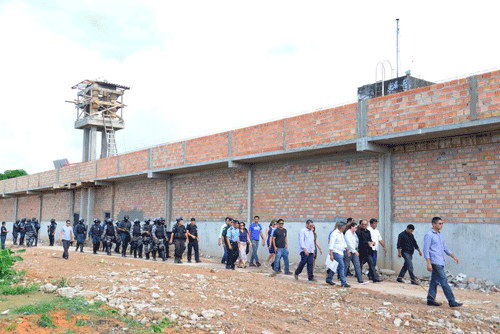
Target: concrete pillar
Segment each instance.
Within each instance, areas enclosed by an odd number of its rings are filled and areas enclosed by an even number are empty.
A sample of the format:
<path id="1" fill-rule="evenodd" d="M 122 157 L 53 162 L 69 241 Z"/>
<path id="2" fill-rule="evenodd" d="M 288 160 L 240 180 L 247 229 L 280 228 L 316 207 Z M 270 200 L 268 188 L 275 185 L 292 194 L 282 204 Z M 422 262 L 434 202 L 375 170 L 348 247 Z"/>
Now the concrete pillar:
<path id="1" fill-rule="evenodd" d="M 71 190 L 70 195 L 69 216 L 68 219 L 71 221 L 73 221 L 74 214 L 75 198 L 75 191 L 73 190 Z"/>
<path id="2" fill-rule="evenodd" d="M 80 218 L 85 220 L 86 222 L 88 219 L 88 215 L 87 217 L 88 209 L 88 193 L 86 188 L 82 188 L 81 191 L 81 195 L 80 214 Z"/>
<path id="3" fill-rule="evenodd" d="M 111 207 L 111 213 L 110 211 L 111 219 L 115 220 L 114 219 L 115 215 L 115 204 L 116 188 L 114 182 L 112 185 L 112 190 Z"/>
<path id="4" fill-rule="evenodd" d="M 171 229 L 172 211 L 172 177 L 170 174 L 166 180 L 165 205 L 165 219 L 167 227 L 167 229 Z"/>
<path id="5" fill-rule="evenodd" d="M 38 219 L 41 224 L 42 221 L 43 204 L 43 194 L 40 194 L 39 210 Z"/>
<path id="6" fill-rule="evenodd" d="M 96 160 L 96 143 L 97 133 L 97 129 L 96 127 L 92 127 L 90 128 L 89 137 L 89 159 L 87 160 Z"/>
<path id="7" fill-rule="evenodd" d="M 15 200 L 14 213 L 14 223 L 18 218 L 18 198 L 17 196 Z"/>
<path id="8" fill-rule="evenodd" d="M 382 247 L 379 248 L 378 261 L 378 268 L 384 268 L 393 269 L 394 252 L 395 248 L 393 235 L 392 216 L 392 157 L 391 153 L 387 153 L 379 155 L 379 222 L 378 229 L 379 229 L 383 240 L 388 250 L 387 254 L 384 255 Z"/>
<path id="9" fill-rule="evenodd" d="M 83 149 L 82 160 L 83 162 L 88 161 L 89 161 L 89 153 L 90 149 L 89 144 L 89 137 L 90 129 L 83 129 L 84 133 L 83 140 Z"/>
<path id="10" fill-rule="evenodd" d="M 253 202 L 253 168 L 249 168 L 251 169 L 248 169 L 247 192 L 247 224 L 249 224 L 254 220 L 252 220 Z"/>
<path id="11" fill-rule="evenodd" d="M 88 188 L 87 193 L 88 197 L 87 204 L 87 220 L 89 227 L 92 223 L 92 221 L 94 217 L 95 196 L 95 188 L 91 187 L 92 188 Z"/>
<path id="12" fill-rule="evenodd" d="M 101 153 L 100 157 L 102 158 L 106 158 L 108 155 L 107 144 L 107 140 L 105 131 L 102 131 L 101 134 Z"/>

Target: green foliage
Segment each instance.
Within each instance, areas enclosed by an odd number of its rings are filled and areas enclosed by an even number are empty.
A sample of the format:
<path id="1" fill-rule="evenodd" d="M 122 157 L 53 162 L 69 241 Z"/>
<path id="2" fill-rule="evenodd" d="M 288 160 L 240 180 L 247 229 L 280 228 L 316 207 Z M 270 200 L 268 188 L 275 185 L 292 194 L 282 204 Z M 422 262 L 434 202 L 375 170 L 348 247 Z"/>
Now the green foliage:
<path id="1" fill-rule="evenodd" d="M 18 255 L 12 255 L 16 253 L 21 253 L 25 251 L 25 249 L 18 250 L 14 253 L 11 249 L 4 249 L 0 251 L 0 284 L 5 284 L 9 283 L 16 273 L 12 268 L 13 264 L 18 261 L 24 260 Z"/>
<path id="2" fill-rule="evenodd" d="M 26 171 L 22 169 L 19 169 L 15 170 L 7 170 L 3 172 L 5 173 L 0 173 L 0 180 L 2 180 L 16 178 L 16 177 L 28 175 Z"/>
<path id="3" fill-rule="evenodd" d="M 22 285 L 16 286 L 0 286 L 0 294 L 5 295 L 20 295 L 39 290 L 39 285 L 37 284 L 31 284 L 27 286 L 20 286 Z"/>
<path id="4" fill-rule="evenodd" d="M 62 276 L 60 280 L 54 282 L 55 284 L 58 288 L 67 287 L 69 286 L 69 280 L 64 276 Z"/>
<path id="5" fill-rule="evenodd" d="M 38 320 L 38 325 L 41 327 L 46 328 L 48 327 L 55 328 L 55 326 L 52 319 L 50 315 L 42 314 Z"/>
<path id="6" fill-rule="evenodd" d="M 7 327 L 6 326 L 6 330 L 11 331 L 16 330 L 18 326 L 18 324 L 17 323 L 13 323 Z"/>
<path id="7" fill-rule="evenodd" d="M 33 314 L 37 314 L 46 313 L 55 308 L 55 304 L 52 302 L 43 302 L 45 303 L 40 303 L 32 305 L 25 305 L 14 309 L 14 313 L 18 313 L 28 315 Z"/>
<path id="8" fill-rule="evenodd" d="M 76 326 L 85 326 L 92 323 L 92 321 L 83 319 L 76 319 Z"/>
<path id="9" fill-rule="evenodd" d="M 173 324 L 173 322 L 169 319 L 166 317 L 159 322 L 151 325 L 150 330 L 155 333 L 163 333 L 164 329 L 172 326 Z"/>

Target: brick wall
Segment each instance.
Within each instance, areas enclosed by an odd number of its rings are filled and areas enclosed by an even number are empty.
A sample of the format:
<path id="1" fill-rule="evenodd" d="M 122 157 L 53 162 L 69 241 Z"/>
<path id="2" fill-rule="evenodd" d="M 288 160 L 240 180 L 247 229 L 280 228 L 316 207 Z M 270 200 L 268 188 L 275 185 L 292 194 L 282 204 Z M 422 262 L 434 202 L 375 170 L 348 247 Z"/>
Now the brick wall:
<path id="1" fill-rule="evenodd" d="M 112 186 L 108 186 L 97 188 L 96 187 L 95 196 L 94 216 L 100 219 L 104 219 L 104 212 L 111 212 L 112 206 Z"/>
<path id="2" fill-rule="evenodd" d="M 408 91 L 383 97 L 371 99 L 367 101 L 367 136 L 373 136 L 382 135 L 390 133 L 399 132 L 463 122 L 467 120 L 470 114 L 469 105 L 470 100 L 468 80 L 464 78 Z"/>
<path id="3" fill-rule="evenodd" d="M 42 221 L 48 221 L 53 218 L 58 221 L 62 221 L 68 219 L 68 218 L 72 219 L 74 217 L 69 217 L 69 213 L 70 201 L 71 192 L 67 191 L 57 191 L 59 192 L 45 193 L 43 194 L 42 207 Z"/>
<path id="4" fill-rule="evenodd" d="M 280 120 L 256 125 L 253 126 L 235 130 L 232 133 L 232 156 L 240 156 L 259 153 L 270 152 L 284 149 L 284 120 Z"/>
<path id="5" fill-rule="evenodd" d="M 16 199 L 14 198 L 1 198 L 0 201 L 0 222 L 2 221 L 11 222 L 14 220 L 15 210 L 15 203 Z"/>
<path id="6" fill-rule="evenodd" d="M 79 181 L 80 165 L 78 164 L 73 164 L 60 168 L 59 171 L 59 184 L 72 183 Z"/>
<path id="7" fill-rule="evenodd" d="M 86 162 L 83 162 L 79 164 L 80 168 L 79 173 L 79 181 L 90 181 L 95 179 L 96 177 L 96 161 L 90 161 Z"/>
<path id="8" fill-rule="evenodd" d="M 27 190 L 29 187 L 29 176 L 27 175 L 25 176 L 17 177 L 16 180 L 16 189 L 19 190 Z"/>
<path id="9" fill-rule="evenodd" d="M 259 215 L 262 221 L 282 218 L 286 221 L 292 221 L 305 222 L 308 218 L 315 221 L 334 222 L 336 217 L 353 217 L 357 219 L 365 218 L 378 217 L 378 158 L 374 157 L 351 157 L 353 158 L 308 160 L 293 162 L 271 164 L 256 167 L 254 177 L 254 211 L 252 215 Z"/>
<path id="10" fill-rule="evenodd" d="M 206 136 L 189 140 L 186 143 L 186 164 L 196 163 L 213 160 L 223 159 L 228 157 L 229 133 L 225 132 L 207 136 Z"/>
<path id="11" fill-rule="evenodd" d="M 172 192 L 173 196 L 172 207 L 172 219 L 181 214 L 186 221 L 194 216 L 197 220 L 204 221 L 223 221 L 226 216 L 230 216 L 242 220 L 246 220 L 247 208 L 247 171 L 232 169 L 223 169 L 177 176 L 173 178 L 173 183 Z"/>
<path id="12" fill-rule="evenodd" d="M 75 194 L 74 213 L 82 213 L 80 212 L 81 204 L 81 190 L 79 189 L 77 190 L 75 190 Z M 73 218 L 74 217 L 71 217 L 71 221 Z"/>
<path id="13" fill-rule="evenodd" d="M 123 215 L 128 214 L 132 220 L 136 218 L 142 219 L 146 217 L 153 218 L 157 216 L 164 216 L 165 210 L 165 194 L 166 184 L 165 180 L 142 180 L 138 181 L 120 183 L 115 185 L 116 189 L 115 206 L 114 219 L 123 218 Z"/>
<path id="14" fill-rule="evenodd" d="M 33 174 L 29 175 L 29 183 L 28 187 L 31 189 L 38 188 L 39 186 L 40 173 L 36 173 L 38 174 Z"/>
<path id="15" fill-rule="evenodd" d="M 286 144 L 287 148 L 294 148 L 306 146 L 326 144 L 342 140 L 355 139 L 357 135 L 357 103 L 344 106 L 322 110 L 293 117 L 286 119 Z"/>
<path id="16" fill-rule="evenodd" d="M 16 185 L 17 181 L 15 180 L 18 178 L 12 178 L 14 179 L 9 179 L 1 181 L 2 182 L 4 186 L 3 190 L 5 193 L 13 191 L 17 190 L 16 189 Z"/>
<path id="17" fill-rule="evenodd" d="M 147 170 L 149 165 L 149 149 L 143 150 L 125 154 L 119 157 L 120 174 L 126 174 L 143 171 Z"/>
<path id="18" fill-rule="evenodd" d="M 39 220 L 40 196 L 25 196 L 23 197 L 19 197 L 18 208 L 18 219 L 25 218 L 30 218 L 35 217 Z"/>
<path id="19" fill-rule="evenodd" d="M 479 119 L 484 118 L 492 117 L 496 117 L 500 116 L 500 71 L 496 71 L 494 72 L 488 73 L 476 76 L 477 80 L 477 90 L 478 96 L 477 113 Z"/>
<path id="20" fill-rule="evenodd" d="M 177 142 L 158 146 L 152 147 L 152 167 L 153 169 L 169 167 L 175 166 L 183 164 L 184 156 L 184 142 Z"/>
<path id="21" fill-rule="evenodd" d="M 118 174 L 118 158 L 119 157 L 115 156 L 114 157 L 104 158 L 97 161 L 97 178 L 102 178 Z"/>
<path id="22" fill-rule="evenodd" d="M 51 170 L 49 171 L 41 172 L 40 174 L 39 185 L 42 186 L 50 186 L 57 183 L 57 176 L 58 170 Z"/>
<path id="23" fill-rule="evenodd" d="M 433 216 L 441 216 L 446 222 L 463 223 L 498 223 L 500 215 L 500 175 L 499 171 L 500 159 L 500 145 L 494 144 L 442 149 L 432 151 L 396 154 L 393 157 L 393 206 L 395 222 L 429 222 Z"/>

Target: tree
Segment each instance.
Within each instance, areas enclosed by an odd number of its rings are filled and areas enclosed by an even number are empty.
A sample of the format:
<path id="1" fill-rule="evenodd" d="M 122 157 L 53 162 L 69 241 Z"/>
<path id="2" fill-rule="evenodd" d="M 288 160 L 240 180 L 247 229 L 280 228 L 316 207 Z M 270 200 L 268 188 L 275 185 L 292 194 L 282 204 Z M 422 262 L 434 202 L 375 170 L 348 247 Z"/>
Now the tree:
<path id="1" fill-rule="evenodd" d="M 5 173 L 0 173 L 0 180 L 2 180 L 14 178 L 21 176 L 28 175 L 26 171 L 22 169 L 19 169 L 15 170 L 7 170 L 3 172 Z"/>

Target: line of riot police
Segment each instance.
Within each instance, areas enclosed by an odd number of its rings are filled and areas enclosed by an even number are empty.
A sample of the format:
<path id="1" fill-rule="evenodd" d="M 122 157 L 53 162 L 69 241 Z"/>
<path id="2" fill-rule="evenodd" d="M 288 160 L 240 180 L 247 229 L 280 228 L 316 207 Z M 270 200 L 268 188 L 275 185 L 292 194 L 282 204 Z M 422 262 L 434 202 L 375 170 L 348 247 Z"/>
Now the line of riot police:
<path id="1" fill-rule="evenodd" d="M 22 218 L 21 220 L 17 220 L 14 224 L 12 233 L 13 237 L 13 244 L 18 246 L 18 236 L 19 238 L 19 245 L 23 247 L 26 240 L 26 246 L 28 247 L 37 246 L 38 242 L 39 232 L 40 228 L 40 224 L 37 219 L 38 218 L 32 217 L 34 218 Z"/>

